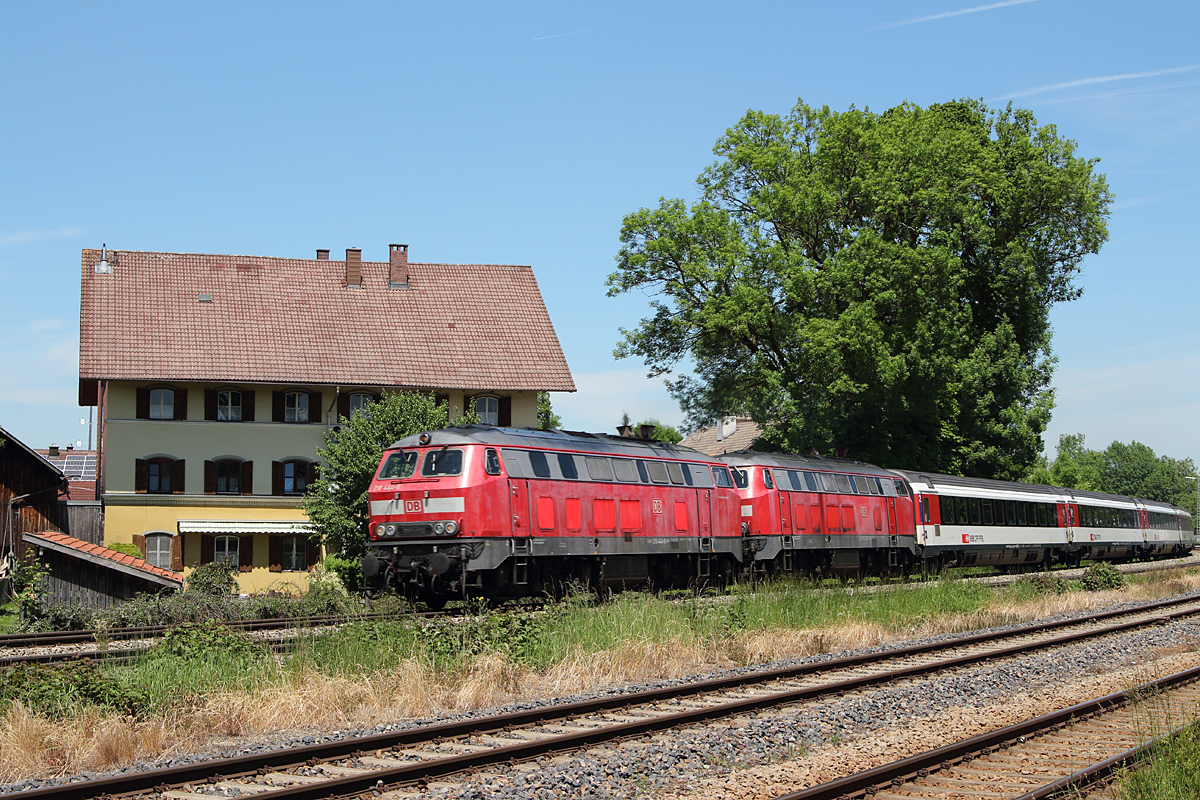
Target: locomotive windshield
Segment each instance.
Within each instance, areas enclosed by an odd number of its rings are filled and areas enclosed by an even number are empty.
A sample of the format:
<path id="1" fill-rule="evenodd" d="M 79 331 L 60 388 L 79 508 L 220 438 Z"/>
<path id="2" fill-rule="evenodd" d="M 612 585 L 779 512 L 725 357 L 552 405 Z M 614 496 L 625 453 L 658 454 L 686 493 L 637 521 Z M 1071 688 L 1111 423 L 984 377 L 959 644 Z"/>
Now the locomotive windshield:
<path id="1" fill-rule="evenodd" d="M 463 450 L 453 449 L 442 448 L 442 449 L 426 453 L 422 468 L 422 476 L 428 477 L 447 476 L 456 476 L 462 474 L 463 460 Z"/>
<path id="2" fill-rule="evenodd" d="M 379 480 L 400 479 L 411 477 L 415 471 L 418 456 L 417 452 L 405 451 L 399 451 L 389 455 L 379 473 Z"/>

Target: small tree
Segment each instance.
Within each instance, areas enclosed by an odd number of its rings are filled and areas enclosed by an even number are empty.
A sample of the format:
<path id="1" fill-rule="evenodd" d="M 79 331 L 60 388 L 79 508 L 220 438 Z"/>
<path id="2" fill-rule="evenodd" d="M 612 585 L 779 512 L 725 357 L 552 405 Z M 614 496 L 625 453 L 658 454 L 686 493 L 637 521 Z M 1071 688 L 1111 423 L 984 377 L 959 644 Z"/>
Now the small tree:
<path id="1" fill-rule="evenodd" d="M 648 425 L 653 425 L 654 429 L 650 438 L 659 441 L 672 444 L 677 444 L 681 442 L 684 437 L 676 428 L 664 424 L 653 418 L 649 418 L 637 426 L 638 428 Z"/>
<path id="2" fill-rule="evenodd" d="M 326 434 L 324 447 L 317 450 L 321 468 L 319 478 L 308 486 L 304 501 L 304 509 L 314 529 L 314 534 L 331 552 L 355 559 L 364 553 L 369 514 L 367 491 L 385 449 L 396 441 L 415 433 L 443 428 L 450 422 L 446 404 L 438 405 L 431 396 L 410 391 L 384 392 L 380 400 L 355 413 L 349 420 L 343 418 L 341 428 Z M 470 422 L 476 420 L 473 413 L 454 422 Z"/>
<path id="3" fill-rule="evenodd" d="M 560 417 L 553 412 L 550 396 L 548 392 L 543 391 L 537 393 L 537 406 L 538 428 L 543 430 L 556 429 L 560 428 L 562 424 Z"/>

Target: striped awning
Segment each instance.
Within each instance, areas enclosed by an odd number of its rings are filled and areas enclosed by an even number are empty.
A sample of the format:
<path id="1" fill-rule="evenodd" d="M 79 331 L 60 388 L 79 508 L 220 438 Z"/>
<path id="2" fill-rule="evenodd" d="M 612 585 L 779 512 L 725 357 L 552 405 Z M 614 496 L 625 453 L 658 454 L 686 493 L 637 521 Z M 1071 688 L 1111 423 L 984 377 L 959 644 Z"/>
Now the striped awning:
<path id="1" fill-rule="evenodd" d="M 312 533 L 312 526 L 306 521 L 286 521 L 274 520 L 266 521 L 244 520 L 191 520 L 179 519 L 177 528 L 181 534 L 191 533 L 214 534 L 232 534 L 236 535 L 253 534 L 297 534 L 308 535 Z"/>

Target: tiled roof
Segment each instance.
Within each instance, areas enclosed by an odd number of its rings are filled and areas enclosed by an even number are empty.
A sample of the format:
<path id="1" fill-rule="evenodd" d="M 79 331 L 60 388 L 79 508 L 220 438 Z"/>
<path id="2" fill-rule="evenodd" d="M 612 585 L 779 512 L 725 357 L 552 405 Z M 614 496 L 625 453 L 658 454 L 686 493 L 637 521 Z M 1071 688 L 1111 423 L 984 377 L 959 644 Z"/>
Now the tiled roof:
<path id="1" fill-rule="evenodd" d="M 89 451 L 60 449 L 57 457 L 51 457 L 48 449 L 38 449 L 36 452 L 66 475 L 69 482 L 69 500 L 96 500 L 96 477 L 97 455 L 96 451 Z"/>
<path id="2" fill-rule="evenodd" d="M 53 531 L 24 534 L 23 539 L 32 540 L 40 544 L 56 545 L 59 550 L 64 548 L 99 559 L 104 559 L 125 568 L 125 571 L 134 570 L 145 573 L 159 583 L 166 581 L 182 587 L 183 577 L 172 571 L 149 565 L 146 561 L 132 556 Z"/>
<path id="3" fill-rule="evenodd" d="M 736 429 L 722 440 L 717 441 L 718 427 L 701 429 L 689 435 L 681 442 L 682 446 L 687 446 L 709 455 L 717 455 L 730 452 L 737 452 L 751 447 L 761 434 L 762 430 L 760 426 L 749 418 L 738 417 L 736 421 Z"/>
<path id="4" fill-rule="evenodd" d="M 361 262 L 362 286 L 345 286 L 346 261 L 245 256 L 124 251 L 106 251 L 112 273 L 96 274 L 101 250 L 82 250 L 80 379 L 256 382 L 499 390 L 575 391 L 575 386 L 530 266 L 408 263 L 409 288 L 390 289 L 388 262 Z"/>

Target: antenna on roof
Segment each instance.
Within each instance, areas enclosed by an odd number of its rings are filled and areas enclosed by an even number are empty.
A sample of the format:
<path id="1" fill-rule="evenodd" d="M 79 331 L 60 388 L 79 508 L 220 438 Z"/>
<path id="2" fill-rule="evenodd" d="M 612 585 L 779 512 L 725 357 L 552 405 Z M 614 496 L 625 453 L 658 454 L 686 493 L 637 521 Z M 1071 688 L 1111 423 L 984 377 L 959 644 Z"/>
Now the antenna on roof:
<path id="1" fill-rule="evenodd" d="M 95 273 L 111 274 L 113 268 L 108 264 L 106 256 L 106 243 L 102 245 L 102 254 L 100 262 L 95 267 Z"/>

